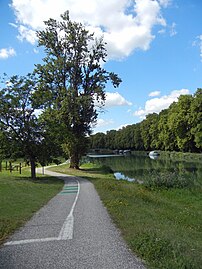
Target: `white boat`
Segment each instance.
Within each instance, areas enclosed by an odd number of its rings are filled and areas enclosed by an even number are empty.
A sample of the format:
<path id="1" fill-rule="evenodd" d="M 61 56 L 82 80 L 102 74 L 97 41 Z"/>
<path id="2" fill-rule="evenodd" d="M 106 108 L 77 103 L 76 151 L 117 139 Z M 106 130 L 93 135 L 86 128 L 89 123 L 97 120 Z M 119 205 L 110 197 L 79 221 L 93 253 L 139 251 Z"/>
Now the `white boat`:
<path id="1" fill-rule="evenodd" d="M 157 151 L 151 151 L 150 153 L 149 151 L 149 156 L 159 156 L 161 154 Z"/>
<path id="2" fill-rule="evenodd" d="M 125 155 L 130 155 L 131 154 L 131 150 L 124 150 L 123 153 Z"/>

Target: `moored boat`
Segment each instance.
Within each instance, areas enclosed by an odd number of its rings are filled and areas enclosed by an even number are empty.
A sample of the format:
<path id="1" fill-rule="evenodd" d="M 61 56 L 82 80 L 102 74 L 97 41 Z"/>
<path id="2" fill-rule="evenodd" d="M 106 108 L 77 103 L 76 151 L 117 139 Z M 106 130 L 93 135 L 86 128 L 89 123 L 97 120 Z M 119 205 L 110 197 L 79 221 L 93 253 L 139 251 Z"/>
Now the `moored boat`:
<path id="1" fill-rule="evenodd" d="M 159 156 L 161 154 L 157 151 L 151 151 L 150 153 L 149 151 L 149 156 Z"/>

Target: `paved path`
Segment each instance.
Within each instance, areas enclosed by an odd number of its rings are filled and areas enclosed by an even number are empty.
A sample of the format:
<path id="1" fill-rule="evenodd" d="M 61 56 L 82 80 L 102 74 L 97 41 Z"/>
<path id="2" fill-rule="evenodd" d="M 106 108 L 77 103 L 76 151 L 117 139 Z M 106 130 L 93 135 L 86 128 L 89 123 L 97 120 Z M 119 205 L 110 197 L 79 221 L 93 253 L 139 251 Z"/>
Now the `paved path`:
<path id="1" fill-rule="evenodd" d="M 63 189 L 60 193 L 50 200 L 48 204 L 35 214 L 29 222 L 12 236 L 9 239 L 0 249 L 0 269 L 6 269 L 86 269 L 145 269 L 141 262 L 128 250 L 119 233 L 112 222 L 106 210 L 103 206 L 96 191 L 95 190 L 93 184 L 86 180 L 46 170 L 46 174 L 57 176 L 64 179 L 65 184 Z"/>

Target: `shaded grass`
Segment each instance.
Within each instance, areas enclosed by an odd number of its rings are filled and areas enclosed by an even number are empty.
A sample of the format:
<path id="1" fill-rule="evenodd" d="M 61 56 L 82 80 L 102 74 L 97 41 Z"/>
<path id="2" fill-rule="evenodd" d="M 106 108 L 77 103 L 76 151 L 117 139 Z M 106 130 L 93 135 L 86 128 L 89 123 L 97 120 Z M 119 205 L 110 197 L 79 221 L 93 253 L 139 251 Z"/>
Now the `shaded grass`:
<path id="1" fill-rule="evenodd" d="M 17 172 L 12 172 L 6 171 L 0 172 L 0 244 L 4 242 L 7 237 L 12 234 L 15 230 L 21 226 L 39 209 L 61 190 L 63 185 L 63 181 L 57 179 L 52 177 L 45 176 L 41 176 L 36 180 L 31 180 L 29 176 L 30 176 L 30 171 L 24 168 L 22 176 Z"/>
<path id="2" fill-rule="evenodd" d="M 114 222 L 120 229 L 124 238 L 130 247 L 137 255 L 145 260 L 149 268 L 182 269 L 197 269 L 202 268 L 202 195 L 201 188 L 192 188 L 155 189 L 156 188 L 149 189 L 142 185 L 137 184 L 124 181 L 116 181 L 106 168 L 102 172 L 102 167 L 90 164 L 85 164 L 80 171 L 68 169 L 67 166 L 63 166 L 52 168 L 52 170 L 82 177 L 91 180 L 94 184 L 104 204 L 107 208 Z"/>

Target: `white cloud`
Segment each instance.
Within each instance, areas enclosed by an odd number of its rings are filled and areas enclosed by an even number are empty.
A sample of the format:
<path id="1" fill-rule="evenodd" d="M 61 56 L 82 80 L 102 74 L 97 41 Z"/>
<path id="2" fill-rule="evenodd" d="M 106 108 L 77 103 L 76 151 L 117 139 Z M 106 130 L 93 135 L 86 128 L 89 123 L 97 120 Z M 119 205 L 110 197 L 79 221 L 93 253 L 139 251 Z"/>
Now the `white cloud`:
<path id="1" fill-rule="evenodd" d="M 115 128 L 115 130 L 119 130 L 130 125 L 131 124 L 125 124 L 121 125 L 119 127 Z"/>
<path id="2" fill-rule="evenodd" d="M 108 126 L 114 123 L 115 122 L 111 119 L 107 120 L 102 119 L 98 119 L 97 121 L 96 128 L 98 128 Z"/>
<path id="3" fill-rule="evenodd" d="M 199 46 L 200 52 L 201 62 L 202 60 L 202 35 L 198 36 L 199 42 Z"/>
<path id="4" fill-rule="evenodd" d="M 202 62 L 202 35 L 199 36 L 200 44 L 199 43 L 200 50 L 200 54 L 201 60 Z"/>
<path id="5" fill-rule="evenodd" d="M 197 36 L 195 40 L 193 41 L 192 46 L 194 46 L 199 47 L 200 51 L 200 55 L 201 61 L 202 63 L 202 34 L 198 36 Z"/>
<path id="6" fill-rule="evenodd" d="M 0 50 L 0 59 L 6 59 L 10 57 L 17 55 L 16 54 L 15 50 L 12 48 L 3 48 L 1 49 Z"/>
<path id="7" fill-rule="evenodd" d="M 160 34 L 165 34 L 166 32 L 166 30 L 164 29 L 162 29 L 157 32 Z"/>
<path id="8" fill-rule="evenodd" d="M 150 97 L 159 96 L 161 92 L 159 91 L 154 91 L 150 93 L 149 94 Z"/>
<path id="9" fill-rule="evenodd" d="M 23 41 L 25 39 L 30 43 L 33 45 L 34 45 L 37 40 L 36 33 L 34 30 L 30 29 L 29 28 L 22 25 L 20 25 L 18 29 L 19 33 L 20 34 L 16 37 L 21 41 Z"/>
<path id="10" fill-rule="evenodd" d="M 42 29 L 44 25 L 43 21 L 52 18 L 59 19 L 60 14 L 67 10 L 70 10 L 70 18 L 73 20 L 80 21 L 87 24 L 92 31 L 99 35 L 103 35 L 107 44 L 109 58 L 114 58 L 119 59 L 128 56 L 136 49 L 149 50 L 150 44 L 155 37 L 152 32 L 154 26 L 157 25 L 166 26 L 166 22 L 161 13 L 162 8 L 167 7 L 170 1 L 166 0 L 109 0 L 105 1 L 101 0 L 57 0 L 57 4 L 54 0 L 13 0 L 11 6 L 16 14 L 16 23 L 18 26 L 20 40 L 26 40 L 32 44 L 36 41 L 35 31 Z"/>
<path id="11" fill-rule="evenodd" d="M 132 103 L 128 101 L 121 95 L 117 92 L 114 93 L 108 92 L 107 91 L 105 95 L 106 97 L 104 105 L 104 108 L 109 108 L 117 106 L 128 106 L 132 105 Z M 94 102 L 95 106 L 101 107 L 102 109 L 102 105 L 100 105 L 100 103 L 102 104 L 102 101 L 100 102 L 97 101 L 96 93 L 95 95 Z"/>
<path id="12" fill-rule="evenodd" d="M 169 107 L 171 103 L 172 103 L 177 101 L 179 96 L 182 95 L 189 94 L 189 90 L 187 89 L 183 89 L 179 90 L 175 90 L 173 91 L 168 95 L 167 95 L 157 98 L 153 98 L 147 101 L 146 101 L 144 109 L 140 108 L 140 109 L 134 112 L 134 116 L 137 116 L 141 118 L 141 119 L 145 117 L 147 114 L 154 113 L 154 112 L 159 113 L 160 111 Z"/>
<path id="13" fill-rule="evenodd" d="M 35 48 L 34 47 L 33 52 L 36 54 L 40 53 L 39 52 L 39 50 Z"/>
<path id="14" fill-rule="evenodd" d="M 165 7 L 167 7 L 170 3 L 171 5 L 172 0 L 159 0 L 160 4 Z"/>
<path id="15" fill-rule="evenodd" d="M 121 106 L 128 106 L 132 105 L 132 103 L 128 101 L 122 96 L 117 92 L 114 93 L 108 92 L 107 91 L 106 96 L 105 107 L 110 108 L 108 107 Z"/>
<path id="16" fill-rule="evenodd" d="M 11 23 L 9 23 L 9 25 L 15 28 L 18 28 L 17 24 Z"/>
<path id="17" fill-rule="evenodd" d="M 170 36 L 172 37 L 176 35 L 177 34 L 176 27 L 176 22 L 175 24 L 174 21 L 170 27 Z"/>

